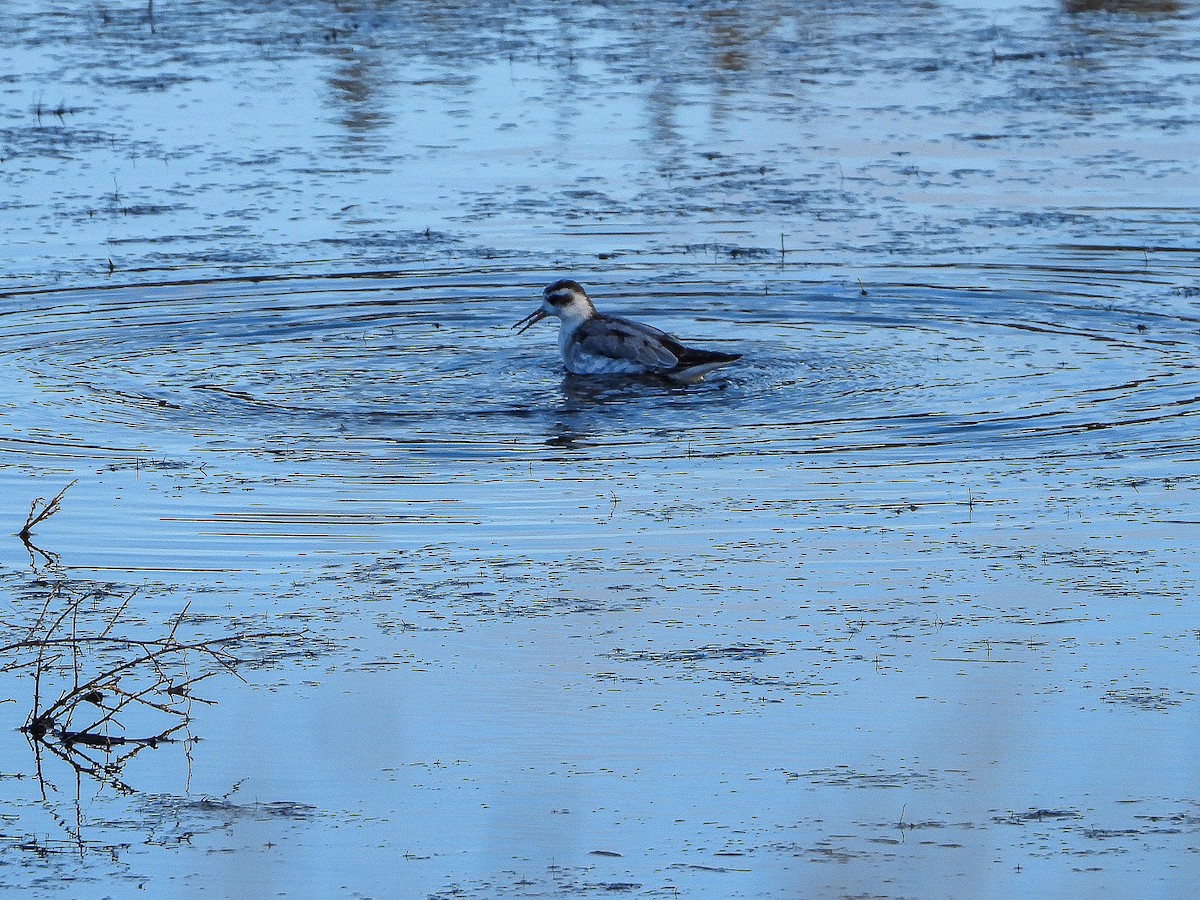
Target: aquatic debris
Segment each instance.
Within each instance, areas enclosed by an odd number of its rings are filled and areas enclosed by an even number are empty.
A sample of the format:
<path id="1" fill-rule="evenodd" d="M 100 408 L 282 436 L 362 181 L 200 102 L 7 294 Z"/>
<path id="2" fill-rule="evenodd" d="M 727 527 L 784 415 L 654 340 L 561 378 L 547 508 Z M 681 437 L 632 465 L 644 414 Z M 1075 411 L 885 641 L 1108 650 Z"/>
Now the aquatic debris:
<path id="1" fill-rule="evenodd" d="M 48 501 L 39 497 L 31 501 L 30 508 L 23 527 L 17 534 L 29 554 L 32 566 L 36 571 L 38 556 L 42 558 L 49 567 L 57 566 L 59 559 L 58 554 L 43 549 L 32 543 L 32 534 L 35 527 L 59 512 L 62 500 L 68 490 L 77 483 L 77 479 L 70 482 Z"/>
<path id="2" fill-rule="evenodd" d="M 31 502 L 30 509 L 23 527 L 17 534 L 28 547 L 31 536 L 35 527 L 59 512 L 62 499 L 68 490 L 77 483 L 77 479 L 70 482 L 52 498 L 48 501 L 40 497 L 36 498 Z"/>
<path id="3" fill-rule="evenodd" d="M 42 778 L 41 751 L 46 750 L 70 765 L 78 773 L 129 794 L 134 789 L 121 778 L 122 767 L 144 749 L 172 741 L 175 735 L 190 724 L 192 703 L 215 704 L 191 693 L 196 685 L 220 673 L 236 675 L 239 660 L 230 650 L 237 645 L 298 637 L 296 632 L 241 633 L 217 638 L 185 640 L 178 633 L 187 616 L 187 605 L 165 625 L 165 633 L 152 632 L 144 636 L 117 632 L 137 588 L 121 596 L 104 589 L 83 589 L 61 581 L 52 585 L 34 622 L 23 637 L 0 648 L 0 659 L 10 660 L 0 668 L 2 672 L 31 671 L 33 680 L 32 707 L 21 729 L 37 754 L 37 774 Z M 101 601 L 115 596 L 120 602 L 90 630 L 86 624 Z M 49 692 L 46 685 L 55 678 L 67 683 L 55 692 Z M 142 727 L 141 736 L 128 736 L 126 728 Z M 103 760 L 90 755 L 90 751 L 103 751 Z"/>
<path id="4" fill-rule="evenodd" d="M 864 788 L 903 788 L 932 787 L 944 780 L 938 773 L 903 769 L 895 772 L 883 770 L 872 772 L 859 772 L 848 766 L 842 765 L 827 768 L 801 772 L 784 769 L 780 770 L 789 782 L 800 780 L 806 781 L 813 785 Z M 903 820 L 903 807 L 899 823 L 900 827 L 910 827 Z"/>
<path id="5" fill-rule="evenodd" d="M 1105 692 L 1103 699 L 1106 703 L 1131 706 L 1138 709 L 1156 711 L 1166 711 L 1183 703 L 1179 696 L 1191 696 L 1188 692 L 1173 691 L 1167 688 L 1155 689 L 1144 686 L 1121 689 L 1111 689 Z"/>
<path id="6" fill-rule="evenodd" d="M 1032 808 L 1025 811 L 1012 811 L 1005 815 L 997 815 L 992 817 L 993 822 L 999 824 L 1006 824 L 1023 825 L 1032 822 L 1041 822 L 1049 820 L 1079 820 L 1084 818 L 1079 811 L 1071 809 L 1056 809 Z"/>
<path id="7" fill-rule="evenodd" d="M 640 650 L 634 651 L 617 649 L 602 655 L 608 658 L 624 661 L 645 662 L 664 664 L 701 662 L 719 660 L 743 661 L 764 658 L 777 652 L 772 647 L 748 644 L 736 644 L 728 646 L 710 645 L 663 651 Z"/>

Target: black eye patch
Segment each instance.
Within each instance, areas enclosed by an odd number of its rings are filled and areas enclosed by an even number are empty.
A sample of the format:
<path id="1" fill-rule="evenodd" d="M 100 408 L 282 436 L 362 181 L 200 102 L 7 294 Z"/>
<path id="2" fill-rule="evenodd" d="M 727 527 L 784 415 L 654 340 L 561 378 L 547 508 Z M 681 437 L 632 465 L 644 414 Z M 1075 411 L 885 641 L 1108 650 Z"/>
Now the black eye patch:
<path id="1" fill-rule="evenodd" d="M 546 301 L 557 307 L 568 305 L 571 301 L 572 297 L 570 294 L 552 294 L 546 297 Z"/>

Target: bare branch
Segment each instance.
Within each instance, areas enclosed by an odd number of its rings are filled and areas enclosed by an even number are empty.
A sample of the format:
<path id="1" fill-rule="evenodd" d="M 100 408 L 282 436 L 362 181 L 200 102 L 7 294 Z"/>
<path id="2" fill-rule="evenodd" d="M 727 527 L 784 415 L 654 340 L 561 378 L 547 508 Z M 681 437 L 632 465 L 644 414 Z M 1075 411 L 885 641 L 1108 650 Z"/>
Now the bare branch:
<path id="1" fill-rule="evenodd" d="M 49 501 L 42 498 L 36 498 L 31 502 L 30 510 L 23 527 L 18 536 L 27 543 L 35 527 L 59 511 L 61 502 L 66 493 L 79 479 L 75 479 L 69 483 Z M 42 503 L 41 510 L 37 507 Z"/>
<path id="2" fill-rule="evenodd" d="M 23 637 L 0 648 L 0 655 L 8 660 L 0 671 L 33 669 L 33 705 L 23 730 L 36 752 L 39 781 L 42 777 L 41 748 L 69 764 L 78 779 L 88 777 L 125 792 L 133 790 L 121 777 L 121 767 L 143 749 L 159 745 L 189 725 L 193 701 L 211 705 L 214 701 L 192 696 L 191 691 L 198 684 L 220 674 L 231 673 L 240 678 L 236 648 L 250 643 L 300 637 L 296 632 L 257 632 L 207 639 L 188 639 L 181 634 L 188 617 L 188 605 L 165 622 L 166 633 L 154 638 L 120 634 L 120 628 L 137 589 L 121 596 L 119 605 L 109 612 L 83 606 L 90 599 L 111 595 L 104 591 L 88 590 L 75 593 L 62 581 L 51 586 L 33 625 Z M 154 723 L 138 738 L 125 734 L 126 724 L 141 731 L 143 722 Z M 52 694 L 48 687 L 52 680 L 65 680 L 65 687 Z M 45 519 L 31 516 L 31 524 Z"/>

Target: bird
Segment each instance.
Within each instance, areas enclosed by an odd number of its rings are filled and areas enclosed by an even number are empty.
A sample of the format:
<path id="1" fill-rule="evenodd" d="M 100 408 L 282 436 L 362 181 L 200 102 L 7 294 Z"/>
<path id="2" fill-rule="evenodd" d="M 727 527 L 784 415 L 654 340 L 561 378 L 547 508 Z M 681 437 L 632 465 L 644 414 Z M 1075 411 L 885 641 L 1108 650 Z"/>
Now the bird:
<path id="1" fill-rule="evenodd" d="M 584 288 L 575 280 L 561 279 L 544 288 L 542 305 L 530 315 L 513 325 L 521 333 L 543 319 L 554 315 L 560 319 L 558 344 L 567 372 L 578 375 L 651 375 L 686 384 L 698 382 L 712 371 L 740 359 L 742 355 L 687 347 L 671 335 L 653 326 L 598 312 Z"/>

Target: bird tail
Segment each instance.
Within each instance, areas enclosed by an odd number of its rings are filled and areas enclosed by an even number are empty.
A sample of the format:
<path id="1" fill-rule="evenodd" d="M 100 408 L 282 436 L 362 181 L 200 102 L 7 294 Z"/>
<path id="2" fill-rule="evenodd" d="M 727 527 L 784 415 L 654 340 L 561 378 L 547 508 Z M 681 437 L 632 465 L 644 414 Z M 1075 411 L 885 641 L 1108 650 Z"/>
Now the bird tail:
<path id="1" fill-rule="evenodd" d="M 665 373 L 668 378 L 676 382 L 688 384 L 697 382 L 716 369 L 729 364 L 741 358 L 741 354 L 732 354 L 715 351 L 699 350 L 693 350 L 689 348 L 688 352 L 675 368 L 669 372 Z"/>

